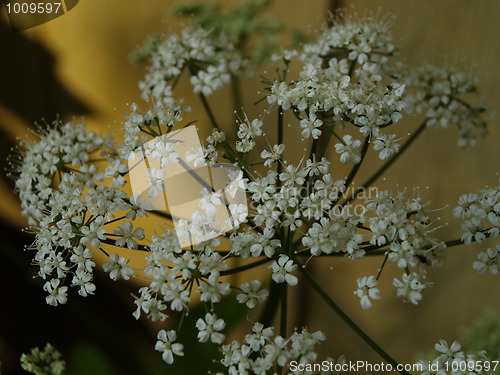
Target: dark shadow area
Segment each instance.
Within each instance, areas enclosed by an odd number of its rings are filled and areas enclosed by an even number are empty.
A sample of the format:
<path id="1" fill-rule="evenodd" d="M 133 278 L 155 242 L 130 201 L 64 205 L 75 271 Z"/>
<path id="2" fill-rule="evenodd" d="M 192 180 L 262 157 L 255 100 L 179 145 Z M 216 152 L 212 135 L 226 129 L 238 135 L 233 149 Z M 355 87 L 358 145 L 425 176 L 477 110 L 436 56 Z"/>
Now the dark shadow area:
<path id="1" fill-rule="evenodd" d="M 69 116 L 89 114 L 91 111 L 89 107 L 62 85 L 55 73 L 56 60 L 53 55 L 42 46 L 27 38 L 21 33 L 13 33 L 7 25 L 0 21 L 0 104 L 32 126 L 35 122 L 43 123 L 44 119 L 49 124 L 58 117 L 62 119 Z M 7 158 L 14 144 L 5 129 L 13 125 L 0 118 L 0 167 L 3 172 L 7 166 Z M 13 186 L 12 181 L 8 179 L 9 183 Z M 5 173 L 0 174 L 5 178 Z"/>
<path id="2" fill-rule="evenodd" d="M 2 86 L 0 92 L 0 103 L 6 106 L 20 117 L 31 123 L 44 118 L 50 121 L 58 114 L 87 114 L 91 111 L 88 106 L 75 96 L 61 84 L 55 74 L 54 69 L 57 62 L 52 54 L 20 33 L 13 33 L 4 23 L 0 23 L 0 49 L 2 57 L 0 61 L 1 82 Z"/>
<path id="3" fill-rule="evenodd" d="M 149 335 L 145 326 L 133 318 L 132 313 L 134 308 L 130 294 L 137 288 L 129 284 L 117 284 L 109 279 L 108 275 L 101 272 L 94 272 L 95 283 L 97 287 L 96 294 L 85 298 L 78 296 L 74 288 L 70 288 L 68 295 L 68 303 L 55 308 L 44 303 L 46 294 L 42 287 L 45 281 L 35 276 L 37 267 L 31 266 L 33 251 L 22 251 L 23 245 L 33 242 L 33 237 L 2 224 L 0 228 L 0 235 L 3 240 L 0 252 L 0 284 L 2 288 L 2 303 L 0 309 L 0 359 L 4 374 L 27 374 L 20 369 L 19 359 L 22 353 L 27 353 L 35 346 L 43 348 L 48 341 L 62 352 L 70 369 L 74 350 L 83 343 L 91 343 L 92 352 L 99 354 L 94 361 L 105 359 L 111 375 L 120 374 L 129 375 L 144 374 L 149 362 L 156 362 L 154 350 L 155 338 Z M 85 369 L 79 369 L 78 374 Z"/>

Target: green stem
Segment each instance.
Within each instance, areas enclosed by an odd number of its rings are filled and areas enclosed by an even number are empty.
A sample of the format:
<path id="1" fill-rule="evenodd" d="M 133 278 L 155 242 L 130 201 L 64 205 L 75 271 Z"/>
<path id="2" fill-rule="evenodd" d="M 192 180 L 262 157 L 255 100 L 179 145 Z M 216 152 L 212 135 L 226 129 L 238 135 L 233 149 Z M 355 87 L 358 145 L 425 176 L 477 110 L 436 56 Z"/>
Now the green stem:
<path id="1" fill-rule="evenodd" d="M 309 156 L 309 160 L 313 160 L 318 150 L 319 142 L 320 138 L 314 139 L 311 145 L 310 153 Z M 312 187 L 313 183 L 311 183 L 311 179 L 315 180 L 314 179 L 314 177 L 309 174 L 310 175 L 306 176 L 305 181 L 303 185 L 304 186 L 306 187 L 307 194 L 310 194 Z"/>
<path id="2" fill-rule="evenodd" d="M 379 280 L 380 277 L 386 263 L 388 258 L 389 252 L 387 252 L 385 256 L 381 266 L 377 275 L 376 280 Z"/>
<path id="3" fill-rule="evenodd" d="M 188 310 L 187 309 L 183 309 L 181 317 L 179 321 L 179 322 L 176 332 L 179 333 L 184 321 L 184 319 Z"/>
<path id="4" fill-rule="evenodd" d="M 172 91 L 174 90 L 180 80 L 181 77 L 184 70 L 184 66 L 181 71 L 175 79 L 175 80 L 171 86 Z"/>
<path id="5" fill-rule="evenodd" d="M 346 257 L 347 253 L 345 252 L 332 253 L 328 254 L 323 253 L 318 255 L 314 255 L 314 256 L 309 252 L 305 251 L 301 251 L 293 255 L 296 257 L 305 257 L 309 258 L 312 256 L 316 258 L 327 257 Z M 364 256 L 366 257 L 369 256 L 374 256 L 385 255 L 387 251 L 387 249 L 382 249 L 378 250 L 374 250 L 366 252 Z"/>
<path id="6" fill-rule="evenodd" d="M 284 132 L 283 110 L 281 106 L 279 107 L 278 108 L 277 129 L 277 143 L 278 145 L 283 144 Z M 281 184 L 281 182 L 279 179 L 279 175 L 280 175 L 282 171 L 282 167 L 283 167 L 281 158 L 280 157 L 277 161 L 278 184 L 278 188 Z"/>
<path id="7" fill-rule="evenodd" d="M 309 159 L 312 160 L 313 156 L 314 155 L 315 155 L 317 151 L 318 139 L 313 139 L 309 156 Z"/>
<path id="8" fill-rule="evenodd" d="M 152 211 L 147 211 L 153 213 L 155 215 L 171 220 L 173 220 L 172 216 L 169 214 L 165 212 L 156 210 L 150 210 Z"/>
<path id="9" fill-rule="evenodd" d="M 329 132 L 328 133 L 330 136 L 333 135 L 338 139 L 341 144 L 345 145 L 345 141 L 337 135 L 335 131 L 334 131 L 332 127 L 327 127 L 329 128 Z"/>
<path id="10" fill-rule="evenodd" d="M 319 161 L 326 153 L 331 137 L 332 133 L 336 136 L 337 136 L 333 131 L 330 126 L 326 125 L 326 127 L 328 127 L 330 131 L 326 132 L 325 133 L 324 138 L 320 137 L 321 141 L 319 146 L 319 150 L 317 156 L 317 160 Z"/>
<path id="11" fill-rule="evenodd" d="M 105 223 L 106 225 L 109 224 L 113 223 L 126 218 L 126 216 L 121 216 L 123 217 L 116 218 Z"/>
<path id="12" fill-rule="evenodd" d="M 205 110 L 210 120 L 213 127 L 219 131 L 221 131 L 221 130 L 215 117 L 212 111 L 204 94 L 200 92 L 199 95 Z"/>
<path id="13" fill-rule="evenodd" d="M 354 166 L 351 171 L 346 180 L 345 186 L 348 188 L 354 179 L 367 153 L 369 144 L 369 137 L 366 137 L 361 152 L 361 159 L 359 163 L 355 165 Z"/>
<path id="14" fill-rule="evenodd" d="M 282 284 L 281 291 L 281 298 L 280 325 L 280 335 L 284 338 L 286 338 L 287 332 L 287 316 L 288 310 L 287 312 L 288 289 L 288 285 L 286 282 Z"/>
<path id="15" fill-rule="evenodd" d="M 274 317 L 278 306 L 280 290 L 280 285 L 271 280 L 271 284 L 269 290 L 269 295 L 265 304 L 264 308 L 258 321 L 262 323 L 265 327 L 269 327 L 272 323 Z"/>
<path id="16" fill-rule="evenodd" d="M 281 304 L 280 309 L 280 336 L 286 339 L 287 335 L 287 315 L 288 311 L 287 309 L 288 289 L 288 285 L 286 282 L 281 285 L 281 293 L 280 300 Z M 282 366 L 278 366 L 278 370 L 277 373 L 279 374 L 283 374 L 283 368 L 280 367 Z"/>
<path id="17" fill-rule="evenodd" d="M 444 242 L 447 247 L 452 247 L 461 245 L 465 244 L 463 240 L 461 239 L 453 239 L 455 240 L 451 240 Z M 490 237 L 490 234 L 488 233 L 491 228 L 488 228 L 481 231 L 486 235 L 486 239 Z M 474 237 L 473 237 L 471 241 L 471 242 L 475 242 L 476 241 Z"/>
<path id="18" fill-rule="evenodd" d="M 352 78 L 356 65 L 356 60 L 353 60 L 350 66 L 349 70 L 348 75 Z"/>
<path id="19" fill-rule="evenodd" d="M 363 191 L 368 187 L 372 185 L 380 176 L 384 174 L 387 169 L 398 159 L 423 131 L 427 126 L 427 120 L 425 120 L 410 137 L 395 155 L 391 158 L 381 167 L 360 187 L 354 192 L 356 193 L 351 193 L 350 197 L 346 200 L 344 204 L 349 202 L 356 198 L 359 193 Z"/>
<path id="20" fill-rule="evenodd" d="M 199 92 L 199 96 L 212 125 L 212 126 L 220 132 L 221 130 L 220 126 L 219 126 L 217 121 L 204 94 Z M 234 163 L 237 159 L 237 158 L 236 154 L 227 141 L 226 141 L 222 143 L 222 145 L 226 151 L 227 157 L 230 161 Z"/>
<path id="21" fill-rule="evenodd" d="M 283 109 L 280 105 L 278 108 L 277 125 L 277 146 L 283 144 L 284 132 L 284 118 Z M 282 174 L 283 167 L 282 158 L 280 157 L 277 161 L 277 187 L 280 188 L 282 184 L 280 177 L 281 172 Z M 284 231 L 282 226 L 279 231 L 280 238 L 284 238 Z"/>
<path id="22" fill-rule="evenodd" d="M 447 247 L 452 247 L 462 245 L 465 243 L 460 239 L 456 239 L 454 240 L 446 241 L 445 243 Z M 475 240 L 473 237 L 472 241 L 474 242 Z"/>
<path id="23" fill-rule="evenodd" d="M 100 240 L 100 242 L 105 244 L 114 246 L 118 248 L 122 249 L 122 247 L 116 246 L 115 241 L 114 241 L 110 239 L 106 239 L 104 240 Z M 138 244 L 137 249 L 134 250 L 146 251 L 149 252 L 145 245 Z M 125 247 L 125 249 L 129 249 L 127 248 Z"/>
<path id="24" fill-rule="evenodd" d="M 265 258 L 259 260 L 245 265 L 230 269 L 225 271 L 221 271 L 220 274 L 222 276 L 229 275 L 241 272 L 257 267 L 266 263 L 272 260 L 273 259 L 269 258 L 265 257 Z"/>
<path id="25" fill-rule="evenodd" d="M 300 263 L 298 269 L 302 274 L 309 282 L 315 291 L 319 294 L 332 310 L 334 310 L 341 319 L 350 326 L 351 329 L 356 333 L 374 350 L 384 359 L 394 367 L 392 368 L 397 368 L 398 364 L 394 359 L 390 356 L 367 335 L 327 294 L 312 277 Z M 407 371 L 402 370 L 398 373 L 405 375 L 410 375 Z"/>
<path id="26" fill-rule="evenodd" d="M 239 119 L 242 119 L 244 115 L 243 110 L 241 90 L 240 79 L 238 76 L 232 75 L 231 78 L 231 89 L 233 101 L 233 105 L 235 113 L 235 123 L 237 124 Z"/>

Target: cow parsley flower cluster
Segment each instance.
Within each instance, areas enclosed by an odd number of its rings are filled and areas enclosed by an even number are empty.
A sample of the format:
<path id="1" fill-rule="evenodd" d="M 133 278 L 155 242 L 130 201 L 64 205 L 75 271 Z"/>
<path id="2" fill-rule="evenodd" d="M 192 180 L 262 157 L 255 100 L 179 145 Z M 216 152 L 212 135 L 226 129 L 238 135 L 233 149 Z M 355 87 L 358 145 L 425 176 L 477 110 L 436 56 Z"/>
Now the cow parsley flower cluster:
<path id="1" fill-rule="evenodd" d="M 22 369 L 29 372 L 37 375 L 42 374 L 60 375 L 64 373 L 66 366 L 66 364 L 62 357 L 61 353 L 56 350 L 50 343 L 47 343 L 42 351 L 37 347 L 33 348 L 29 354 L 22 354 L 20 360 Z"/>
<path id="2" fill-rule="evenodd" d="M 231 375 L 257 373 L 275 373 L 280 368 L 286 367 L 291 360 L 301 364 L 311 364 L 316 362 L 318 357 L 314 347 L 326 339 L 325 335 L 320 331 L 311 333 L 305 328 L 300 332 L 295 331 L 290 337 L 283 337 L 275 334 L 273 327 L 264 327 L 261 323 L 257 322 L 252 326 L 252 333 L 247 334 L 242 342 L 234 341 L 223 346 L 221 349 L 223 355 L 222 364 L 228 369 L 227 373 Z"/>
<path id="3" fill-rule="evenodd" d="M 465 244 L 469 244 L 473 241 L 481 242 L 488 237 L 495 238 L 500 234 L 500 185 L 495 187 L 482 189 L 479 194 L 472 193 L 463 195 L 459 198 L 458 205 L 453 211 L 454 216 L 464 219 L 462 226 L 463 232 L 462 239 Z"/>
<path id="4" fill-rule="evenodd" d="M 389 250 L 385 252 L 386 259 L 396 264 L 397 268 L 405 270 L 401 280 L 395 278 L 393 283 L 397 288 L 397 295 L 414 304 L 422 299 L 421 291 L 430 284 L 423 281 L 426 275 L 425 267 L 429 265 L 436 266 L 442 265 L 444 261 L 443 252 L 446 248 L 446 244 L 433 237 L 433 232 L 437 229 L 424 208 L 429 204 L 422 202 L 421 197 L 417 196 L 407 201 L 404 200 L 404 192 L 399 192 L 393 196 L 387 191 L 379 191 L 373 199 L 367 199 L 367 209 L 370 213 L 367 222 L 372 233 L 370 243 L 378 246 L 387 245 Z M 365 308 L 370 307 L 364 295 L 357 294 L 361 297 L 361 305 Z M 415 267 L 418 271 L 412 271 Z"/>
<path id="5" fill-rule="evenodd" d="M 185 29 L 179 34 L 171 34 L 167 36 L 154 38 L 149 44 L 151 50 L 147 53 L 150 63 L 148 67 L 148 72 L 139 84 L 144 99 L 154 98 L 163 101 L 168 104 L 172 104 L 172 81 L 176 80 L 187 69 L 191 74 L 191 82 L 194 92 L 208 96 L 230 82 L 232 75 L 239 75 L 247 64 L 229 36 L 215 33 L 200 27 L 190 27 Z"/>
<path id="6" fill-rule="evenodd" d="M 500 230 L 500 185 L 490 188 L 483 189 L 478 193 L 463 194 L 458 201 L 458 206 L 454 208 L 453 213 L 454 216 L 463 220 L 462 228 L 464 232 L 461 239 L 467 246 L 474 242 L 482 243 L 485 239 L 498 237 Z M 494 275 L 499 275 L 500 255 L 499 257 L 500 245 L 497 245 L 477 254 L 477 261 L 473 262 L 473 267 L 478 273 L 482 274 L 487 270 Z"/>
<path id="7" fill-rule="evenodd" d="M 287 292 L 308 283 L 358 334 L 362 330 L 340 310 L 306 265 L 320 257 L 342 257 L 354 262 L 369 256 L 382 259 L 378 274 L 364 276 L 350 282 L 363 309 L 369 309 L 384 293 L 377 287 L 388 263 L 403 273 L 392 280 L 398 297 L 415 305 L 423 299 L 423 290 L 432 284 L 426 280 L 426 268 L 443 265 L 446 247 L 485 241 L 498 236 L 500 220 L 500 187 L 462 196 L 452 214 L 463 219 L 463 236 L 460 240 L 442 241 L 438 234 L 439 224 L 416 188 L 410 198 L 406 191 L 376 190 L 363 194 L 424 129 L 458 125 L 461 145 L 473 145 L 476 134 L 484 134 L 484 103 L 469 104 L 461 94 L 476 93 L 477 82 L 472 76 L 426 65 L 417 69 L 403 69 L 391 64 L 396 52 L 388 20 L 370 16 L 362 18 L 334 18 L 335 27 L 324 27 L 315 40 L 299 50 L 285 50 L 273 58 L 277 66 L 277 77 L 263 77 L 267 92 L 261 100 L 265 107 L 261 116 L 249 118 L 239 106 L 239 76 L 248 66 L 241 42 L 219 29 L 191 25 L 179 33 L 152 38 L 141 51 L 150 64 L 140 86 L 144 98 L 151 101 L 143 108 L 133 103 L 121 126 L 124 135 L 118 145 L 111 137 L 102 138 L 78 123 L 56 123 L 41 132 L 36 140 L 23 143 L 15 168 L 16 190 L 36 241 L 30 246 L 50 305 L 64 304 L 73 286 L 83 298 L 94 293 L 95 252 L 100 251 L 109 259 L 100 266 L 113 281 L 136 278 L 141 284 L 134 296 L 134 318 L 144 317 L 165 326 L 157 334 L 156 349 L 168 365 L 190 352 L 183 342 L 184 317 L 203 306 L 193 325 L 199 342 L 219 345 L 221 354 L 219 361 L 230 374 L 255 374 L 288 372 L 291 362 L 313 364 L 318 357 L 315 347 L 326 339 L 325 334 L 289 324 Z M 186 73 L 210 120 L 211 128 L 207 139 L 199 140 L 197 127 L 183 120 L 190 108 L 173 92 L 182 73 Z M 262 311 L 263 321 L 253 323 L 252 333 L 228 343 L 232 317 L 221 307 L 227 298 L 234 298 L 242 308 Z M 207 97 L 233 80 L 235 120 L 229 127 L 220 125 Z M 396 134 L 406 110 L 425 113 L 421 127 L 401 146 Z M 366 185 L 355 188 L 353 182 L 363 162 L 372 151 L 385 164 Z M 499 245 L 478 254 L 473 266 L 479 273 L 499 274 Z M 441 342 L 437 347 L 440 365 L 451 360 L 477 358 L 456 354 L 461 348 Z M 127 251 L 141 251 L 145 263 L 139 268 L 132 266 Z M 261 267 L 260 277 L 226 277 Z M 301 147 L 285 145 L 284 131 L 301 142 Z M 350 165 L 348 176 L 338 176 L 338 163 Z M 384 351 L 365 335 L 360 336 L 379 353 Z M 294 115 L 295 123 L 286 128 L 286 112 Z M 270 118 L 273 110 L 278 120 L 275 129 Z M 300 66 L 293 78 L 292 61 Z M 272 325 L 280 305 L 278 326 Z"/>
<path id="8" fill-rule="evenodd" d="M 478 78 L 471 74 L 462 72 L 455 69 L 447 70 L 432 64 L 425 64 L 408 72 L 407 79 L 408 85 L 415 89 L 413 93 L 407 96 L 406 100 L 410 108 L 418 113 L 426 113 L 426 125 L 432 128 L 446 128 L 452 124 L 458 126 L 459 138 L 458 143 L 459 147 L 474 146 L 478 135 L 486 136 L 486 123 L 482 115 L 490 109 L 480 98 L 477 102 L 470 103 L 463 98 L 477 93 Z"/>

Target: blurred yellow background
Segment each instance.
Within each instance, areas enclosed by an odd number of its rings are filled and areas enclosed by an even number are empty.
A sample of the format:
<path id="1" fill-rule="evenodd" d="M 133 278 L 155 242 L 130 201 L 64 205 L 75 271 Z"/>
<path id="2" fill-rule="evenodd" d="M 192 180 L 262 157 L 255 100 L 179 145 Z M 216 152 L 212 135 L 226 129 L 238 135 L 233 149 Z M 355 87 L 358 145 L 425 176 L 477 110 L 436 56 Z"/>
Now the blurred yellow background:
<path id="1" fill-rule="evenodd" d="M 129 53 L 151 33 L 179 30 L 179 22 L 172 17 L 172 8 L 186 1 L 149 0 L 145 2 L 128 0 L 83 0 L 67 14 L 53 21 L 22 32 L 23 36 L 42 45 L 54 56 L 57 76 L 68 90 L 92 110 L 84 120 L 93 128 L 105 133 L 128 111 L 127 103 L 141 103 L 137 83 L 144 73 L 144 67 L 133 65 L 128 59 Z M 439 338 L 454 340 L 458 327 L 466 326 L 488 305 L 500 310 L 500 285 L 497 278 L 487 275 L 477 276 L 471 267 L 477 249 L 493 246 L 491 240 L 487 244 L 449 249 L 446 266 L 429 272 L 429 281 L 435 282 L 433 288 L 425 291 L 422 303 L 418 306 L 409 306 L 396 299 L 391 277 L 399 274 L 393 267 L 381 279 L 382 300 L 377 302 L 370 311 L 362 311 L 359 307 L 358 298 L 352 295 L 357 277 L 376 273 L 382 259 L 357 262 L 320 259 L 315 261 L 318 278 L 336 301 L 383 347 L 399 361 L 410 362 L 416 352 L 429 350 Z M 497 66 L 500 59 L 500 2 L 493 0 L 472 1 L 464 0 L 383 1 L 358 0 L 342 2 L 347 14 L 368 10 L 395 15 L 393 34 L 400 47 L 402 61 L 416 67 L 427 60 L 476 66 L 481 81 L 480 92 L 496 113 L 500 113 L 500 71 Z M 438 210 L 435 214 L 442 217 L 442 223 L 450 223 L 439 232 L 443 239 L 452 239 L 460 236 L 459 223 L 449 215 L 460 194 L 498 183 L 499 124 L 496 118 L 489 122 L 489 137 L 479 140 L 476 148 L 463 150 L 456 147 L 457 133 L 456 128 L 436 131 L 427 130 L 386 175 L 387 180 L 378 182 L 378 187 L 418 187 Z M 379 357 L 364 344 L 310 291 L 309 302 L 312 321 L 310 329 L 322 329 L 330 340 L 321 350 L 323 354 L 335 356 L 345 352 L 352 360 L 363 359 L 379 362 Z M 329 1 L 275 0 L 269 12 L 288 27 L 305 30 L 318 28 L 331 5 Z M 2 186 L 3 201 L 0 210 L 1 218 L 22 228 L 26 221 L 21 217 L 18 201 L 6 186 Z M 22 135 L 27 124 L 4 106 L 0 106 L 0 121 L 5 130 L 13 137 Z M 198 119 L 200 124 L 207 123 L 207 119 L 197 98 L 190 99 L 187 82 L 182 82 L 176 94 L 186 98 L 193 111 L 187 120 Z M 229 96 L 218 93 L 210 98 L 219 121 L 229 125 L 234 115 L 226 104 Z M 255 76 L 252 81 L 244 80 L 248 116 L 258 116 L 259 110 L 250 109 L 260 87 L 259 79 Z M 379 163 L 375 160 L 361 167 L 359 181 L 364 180 Z M 398 133 L 405 134 L 418 125 L 420 119 L 410 117 Z M 334 164 L 333 173 L 338 179 L 348 172 Z M 293 136 L 284 137 L 288 148 L 293 148 Z M 290 306 L 300 306 L 304 302 L 295 297 Z M 224 1 L 226 7 L 238 1 Z"/>

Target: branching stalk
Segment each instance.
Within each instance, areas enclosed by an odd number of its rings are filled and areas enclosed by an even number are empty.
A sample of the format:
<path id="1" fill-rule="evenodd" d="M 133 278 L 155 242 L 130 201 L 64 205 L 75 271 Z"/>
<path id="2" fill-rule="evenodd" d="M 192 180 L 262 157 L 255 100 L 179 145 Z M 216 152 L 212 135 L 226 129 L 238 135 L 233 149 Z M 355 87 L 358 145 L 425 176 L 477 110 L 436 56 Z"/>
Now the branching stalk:
<path id="1" fill-rule="evenodd" d="M 395 155 L 385 162 L 385 164 L 378 169 L 370 178 L 353 193 L 349 196 L 343 204 L 344 205 L 350 202 L 356 198 L 358 194 L 365 190 L 366 188 L 370 186 L 387 171 L 387 170 L 406 150 L 415 140 L 423 131 L 427 126 L 427 120 L 425 120 L 410 137 Z"/>
<path id="2" fill-rule="evenodd" d="M 298 268 L 304 277 L 308 280 L 310 284 L 313 288 L 323 299 L 328 305 L 342 320 L 349 325 L 352 330 L 356 333 L 375 351 L 385 360 L 393 366 L 393 368 L 398 368 L 398 363 L 367 335 L 345 312 L 337 305 L 319 285 L 306 270 L 300 263 Z M 403 370 L 398 372 L 403 375 L 410 375 L 407 371 Z"/>

